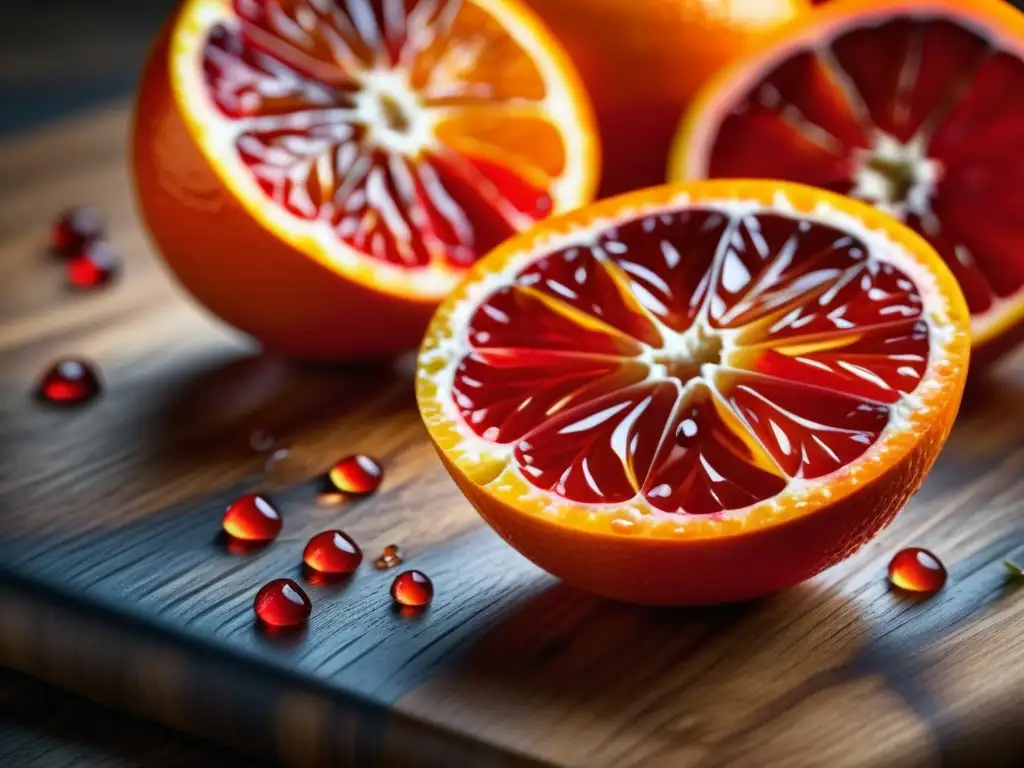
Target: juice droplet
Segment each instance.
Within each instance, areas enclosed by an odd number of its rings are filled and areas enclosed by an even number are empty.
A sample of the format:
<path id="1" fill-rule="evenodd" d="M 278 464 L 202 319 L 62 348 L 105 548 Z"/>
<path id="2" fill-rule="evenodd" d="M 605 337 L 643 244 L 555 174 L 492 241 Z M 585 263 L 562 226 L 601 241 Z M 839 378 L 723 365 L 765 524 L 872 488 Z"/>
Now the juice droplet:
<path id="1" fill-rule="evenodd" d="M 400 548 L 394 544 L 390 544 L 385 547 L 380 557 L 375 560 L 374 565 L 379 570 L 384 570 L 393 568 L 402 563 L 403 559 Z"/>
<path id="2" fill-rule="evenodd" d="M 68 358 L 56 361 L 44 374 L 37 385 L 36 392 L 38 399 L 49 404 L 60 405 L 76 405 L 88 401 L 100 393 L 102 385 L 95 367 L 87 361 L 76 358 Z"/>
<path id="3" fill-rule="evenodd" d="M 898 552 L 889 563 L 889 580 L 895 586 L 905 591 L 923 593 L 933 593 L 942 588 L 947 581 L 947 572 L 941 561 L 933 554 L 927 550 L 919 548 L 907 548 Z"/>
<path id="4" fill-rule="evenodd" d="M 299 585 L 290 579 L 280 578 L 269 582 L 260 589 L 255 598 L 253 607 L 258 619 L 268 626 L 281 628 L 300 626 L 307 621 L 311 613 L 312 604 L 309 598 Z"/>
<path id="5" fill-rule="evenodd" d="M 250 447 L 254 452 L 261 453 L 267 452 L 276 444 L 276 440 L 275 436 L 265 429 L 260 428 L 252 432 L 249 437 L 249 443 Z"/>
<path id="6" fill-rule="evenodd" d="M 51 247 L 56 251 L 64 255 L 75 255 L 88 243 L 103 236 L 105 227 L 102 215 L 94 208 L 90 206 L 75 206 L 62 212 L 54 222 L 51 228 Z"/>
<path id="7" fill-rule="evenodd" d="M 395 579 L 391 588 L 391 595 L 397 604 L 404 607 L 419 608 L 425 606 L 431 602 L 434 592 L 433 584 L 429 578 L 420 571 L 411 570 L 400 573 Z"/>
<path id="8" fill-rule="evenodd" d="M 76 288 L 86 290 L 100 287 L 109 284 L 120 272 L 121 262 L 120 257 L 109 243 L 103 240 L 94 240 L 86 245 L 75 255 L 67 261 L 67 274 L 69 283 Z"/>
<path id="9" fill-rule="evenodd" d="M 240 497 L 229 505 L 224 515 L 222 523 L 223 529 L 229 536 L 246 541 L 269 541 L 275 538 L 282 528 L 282 520 L 278 511 L 267 497 L 260 494 L 250 493 Z"/>
<path id="10" fill-rule="evenodd" d="M 268 455 L 264 463 L 262 479 L 262 485 L 266 488 L 283 488 L 303 481 L 308 475 L 306 463 L 295 455 L 287 448 L 282 447 L 274 450 Z"/>
<path id="11" fill-rule="evenodd" d="M 363 554 L 356 542 L 341 530 L 328 530 L 315 535 L 308 542 L 303 553 L 303 559 L 306 565 L 318 572 L 331 575 L 347 575 L 355 571 L 362 562 Z"/>
<path id="12" fill-rule="evenodd" d="M 333 466 L 328 474 L 331 485 L 338 491 L 342 493 L 358 495 L 368 494 L 376 491 L 381 482 L 383 471 L 380 465 L 373 459 L 364 455 L 353 455 L 342 459 Z"/>

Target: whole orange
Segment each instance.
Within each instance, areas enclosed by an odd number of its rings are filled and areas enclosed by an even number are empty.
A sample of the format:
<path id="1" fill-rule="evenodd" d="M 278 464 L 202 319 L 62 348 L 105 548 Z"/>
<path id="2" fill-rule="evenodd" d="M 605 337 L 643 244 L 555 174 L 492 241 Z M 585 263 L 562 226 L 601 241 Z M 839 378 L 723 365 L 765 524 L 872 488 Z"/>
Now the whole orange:
<path id="1" fill-rule="evenodd" d="M 458 283 L 467 267 L 496 244 L 547 215 L 577 207 L 592 197 L 600 162 L 590 103 L 566 53 L 534 14 L 515 0 L 468 0 L 462 3 L 368 4 L 318 0 L 185 0 L 163 29 L 141 78 L 132 148 L 139 207 L 159 251 L 182 284 L 209 310 L 280 354 L 314 360 L 378 357 L 410 349 L 418 343 L 435 305 Z"/>
<path id="2" fill-rule="evenodd" d="M 669 149 L 679 117 L 699 88 L 720 68 L 751 51 L 767 33 L 810 9 L 808 0 L 527 0 L 565 46 L 585 82 L 597 116 L 603 151 L 603 170 L 599 193 L 603 196 L 663 182 Z"/>

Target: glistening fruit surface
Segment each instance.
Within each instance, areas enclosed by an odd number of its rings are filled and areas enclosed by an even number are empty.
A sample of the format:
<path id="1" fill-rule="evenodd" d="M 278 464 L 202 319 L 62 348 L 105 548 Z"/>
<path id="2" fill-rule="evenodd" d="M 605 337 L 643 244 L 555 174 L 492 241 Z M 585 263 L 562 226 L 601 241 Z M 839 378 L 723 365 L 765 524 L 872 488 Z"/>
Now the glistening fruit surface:
<path id="1" fill-rule="evenodd" d="M 449 469 L 480 511 L 511 543 L 548 570 L 600 592 L 643 602 L 687 602 L 748 596 L 810 575 L 860 544 L 890 518 L 920 481 L 954 415 L 966 368 L 966 314 L 961 293 L 931 249 L 914 234 L 864 205 L 806 188 L 750 181 L 649 190 L 602 203 L 558 220 L 499 248 L 438 311 L 421 353 L 418 395 L 426 423 Z M 645 576 L 653 563 L 636 562 L 636 573 L 618 585 L 577 572 L 588 546 L 622 560 L 657 553 L 674 571 L 686 567 L 687 552 L 731 549 L 730 542 L 773 531 L 764 544 L 785 529 L 798 538 L 824 523 L 813 544 L 778 571 L 724 580 L 695 591 L 693 574 L 675 585 L 653 588 Z M 559 539 L 567 549 L 561 555 L 551 547 Z"/>
<path id="2" fill-rule="evenodd" d="M 1024 134 L 1019 94 L 1024 84 L 1024 14 L 997 0 L 960 3 L 948 0 L 898 1 L 856 0 L 830 5 L 780 34 L 760 53 L 723 74 L 706 88 L 682 125 L 670 170 L 671 178 L 738 177 L 782 178 L 816 185 L 868 201 L 905 222 L 933 245 L 959 281 L 972 313 L 977 362 L 997 357 L 1019 336 L 1024 310 L 1024 263 L 1019 255 L 1024 238 L 1021 197 L 1016 190 L 1024 176 L 1019 150 Z"/>

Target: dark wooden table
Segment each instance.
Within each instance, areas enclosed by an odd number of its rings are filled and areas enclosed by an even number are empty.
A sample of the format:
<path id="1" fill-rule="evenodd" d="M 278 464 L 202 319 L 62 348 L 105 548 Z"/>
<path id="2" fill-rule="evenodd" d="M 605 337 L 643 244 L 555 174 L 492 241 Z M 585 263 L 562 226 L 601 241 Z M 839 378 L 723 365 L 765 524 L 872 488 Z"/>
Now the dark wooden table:
<path id="1" fill-rule="evenodd" d="M 757 603 L 702 610 L 652 610 L 613 604 L 564 587 L 526 563 L 485 528 L 440 468 L 414 410 L 408 359 L 375 368 L 307 369 L 260 356 L 250 344 L 211 320 L 175 288 L 149 249 L 133 213 L 123 165 L 127 106 L 85 111 L 0 144 L 0 664 L 181 730 L 297 764 L 640 765 L 1018 765 L 1024 750 L 1024 592 L 1007 578 L 1002 559 L 1024 548 L 1024 410 L 1024 353 L 972 387 L 952 437 L 927 483 L 890 530 L 851 560 L 800 587 Z M 230 754 L 69 698 L 50 699 L 53 690 L 16 675 L 4 677 L 3 748 L 27 765 L 231 764 Z M 260 582 L 274 576 L 302 577 L 297 557 L 308 534 L 335 524 L 351 532 L 370 554 L 397 540 L 439 586 L 434 606 L 416 621 L 391 612 L 386 592 L 390 575 L 365 567 L 349 585 L 309 586 L 316 610 L 306 633 L 270 638 L 253 627 L 249 605 Z M 109 214 L 114 244 L 128 257 L 124 280 L 107 292 L 71 296 L 45 244 L 49 219 L 60 206 L 93 201 Z M 262 458 L 247 445 L 251 430 L 265 427 L 293 444 L 292 462 L 273 483 L 287 520 L 282 538 L 266 550 L 238 556 L 216 536 L 221 509 L 237 492 L 258 486 Z M 29 396 L 35 376 L 55 357 L 69 352 L 97 359 L 108 383 L 105 397 L 81 412 L 38 409 Z M 317 498 L 315 475 L 334 458 L 356 449 L 380 456 L 388 470 L 381 493 L 360 503 L 336 507 Z M 886 589 L 885 564 L 895 550 L 910 543 L 934 549 L 950 566 L 950 585 L 929 601 L 907 601 Z"/>

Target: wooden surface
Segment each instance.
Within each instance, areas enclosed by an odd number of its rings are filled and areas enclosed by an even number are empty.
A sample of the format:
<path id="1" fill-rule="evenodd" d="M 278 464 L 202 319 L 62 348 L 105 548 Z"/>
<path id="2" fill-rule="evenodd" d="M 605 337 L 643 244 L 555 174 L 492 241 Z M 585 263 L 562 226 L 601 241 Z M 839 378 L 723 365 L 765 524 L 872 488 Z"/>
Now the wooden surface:
<path id="1" fill-rule="evenodd" d="M 152 256 L 133 216 L 123 165 L 126 110 L 113 107 L 0 145 L 0 652 L 0 663 L 172 726 L 294 764 L 673 766 L 748 765 L 1016 765 L 1024 751 L 1024 594 L 1007 576 L 1001 560 L 1024 546 L 1024 355 L 1009 361 L 989 380 L 974 383 L 950 441 L 923 489 L 888 531 L 854 558 L 801 587 L 756 603 L 701 610 L 654 610 L 610 603 L 564 587 L 526 562 L 482 525 L 438 464 L 415 411 L 409 359 L 378 367 L 303 369 L 257 355 L 251 345 L 214 323 L 179 292 Z M 305 633 L 268 637 L 252 624 L 251 599 L 262 582 L 281 575 L 301 579 L 300 552 L 309 534 L 341 526 L 361 543 L 369 558 L 393 540 L 408 553 L 407 563 L 432 575 L 438 592 L 430 610 L 414 620 L 393 613 L 386 589 L 394 573 L 364 568 L 347 585 L 308 586 L 315 610 Z M 113 241 L 128 259 L 123 281 L 106 292 L 74 296 L 65 289 L 60 265 L 45 250 L 48 220 L 64 204 L 81 201 L 99 204 L 111 219 Z M 261 460 L 248 446 L 249 433 L 262 426 L 292 444 L 293 461 L 271 489 L 285 515 L 284 532 L 271 547 L 241 556 L 227 550 L 217 535 L 222 509 L 234 495 L 259 485 Z M 85 354 L 100 363 L 108 387 L 104 398 L 82 411 L 51 411 L 29 398 L 34 377 L 56 355 Z M 320 501 L 314 476 L 333 459 L 356 450 L 376 455 L 387 468 L 381 493 L 341 507 Z M 885 565 L 892 552 L 907 544 L 930 547 L 950 566 L 949 586 L 929 601 L 903 599 L 886 589 Z"/>
<path id="2" fill-rule="evenodd" d="M 21 674 L 0 669 L 0 764 L 7 768 L 159 768 L 252 768 L 257 765 L 252 758 L 209 743 L 191 739 L 160 725 L 124 715 Z"/>

